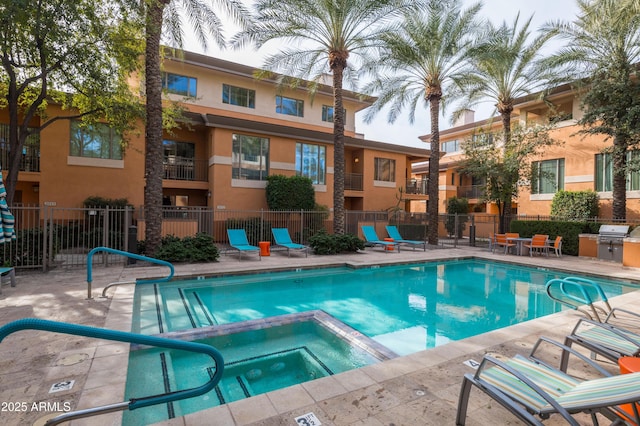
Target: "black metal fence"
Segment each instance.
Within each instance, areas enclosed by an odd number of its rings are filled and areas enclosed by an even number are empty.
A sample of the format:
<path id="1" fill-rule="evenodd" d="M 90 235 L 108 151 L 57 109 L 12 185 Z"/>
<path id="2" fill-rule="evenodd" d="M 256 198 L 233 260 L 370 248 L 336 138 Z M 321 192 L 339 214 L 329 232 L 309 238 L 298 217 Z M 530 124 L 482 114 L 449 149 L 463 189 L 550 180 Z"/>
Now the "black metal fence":
<path id="1" fill-rule="evenodd" d="M 16 241 L 0 245 L 3 264 L 22 269 L 47 270 L 51 268 L 64 268 L 85 267 L 89 250 L 101 246 L 135 252 L 138 241 L 144 239 L 145 231 L 144 208 L 64 208 L 53 206 L 13 206 L 11 210 L 16 218 Z M 211 235 L 221 248 L 228 246 L 227 229 L 245 229 L 250 243 L 256 245 L 261 241 L 273 241 L 271 228 L 287 228 L 294 242 L 306 244 L 311 236 L 321 229 L 333 232 L 333 214 L 329 211 L 274 211 L 262 210 L 248 211 L 216 210 L 199 207 L 168 207 L 163 207 L 162 234 L 183 237 L 204 233 Z M 428 222 L 426 213 L 410 213 L 402 211 L 346 211 L 345 230 L 362 238 L 361 226 L 367 225 L 373 226 L 380 239 L 387 237 L 385 225 L 395 225 L 405 239 L 426 241 Z M 439 246 L 488 246 L 491 235 L 498 231 L 499 218 L 495 215 L 479 213 L 464 215 L 440 215 L 438 222 Z M 104 254 L 95 257 L 93 261 L 105 264 L 124 264 L 128 260 L 120 255 Z M 509 219 L 532 220 L 553 220 L 548 216 L 520 216 Z M 606 223 L 615 223 L 611 220 L 595 218 L 591 220 Z M 640 220 L 626 222 L 638 224 Z"/>

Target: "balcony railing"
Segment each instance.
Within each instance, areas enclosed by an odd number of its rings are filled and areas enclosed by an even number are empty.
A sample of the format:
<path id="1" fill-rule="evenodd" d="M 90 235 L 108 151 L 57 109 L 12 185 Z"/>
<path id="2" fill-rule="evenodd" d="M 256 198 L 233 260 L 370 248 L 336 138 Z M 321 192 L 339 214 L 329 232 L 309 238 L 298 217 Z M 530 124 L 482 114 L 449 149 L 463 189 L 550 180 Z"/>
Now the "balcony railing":
<path id="1" fill-rule="evenodd" d="M 171 180 L 202 181 L 208 181 L 207 176 L 208 160 L 199 160 L 187 157 L 165 156 L 163 159 L 164 179 Z"/>
<path id="2" fill-rule="evenodd" d="M 345 173 L 345 177 L 344 190 L 350 190 L 363 191 L 363 175 L 355 173 Z"/>
<path id="3" fill-rule="evenodd" d="M 39 150 L 31 147 L 28 149 L 25 148 L 26 153 L 23 153 L 19 166 L 19 171 L 34 172 L 40 172 L 40 163 Z M 5 144 L 0 144 L 0 164 L 3 170 L 8 170 L 9 164 L 9 151 L 5 148 Z"/>
<path id="4" fill-rule="evenodd" d="M 427 182 L 428 184 L 428 179 L 407 179 L 406 181 L 405 194 L 427 195 L 428 193 Z"/>
<path id="5" fill-rule="evenodd" d="M 484 195 L 484 185 L 471 185 L 469 186 L 462 186 L 457 188 L 457 194 L 459 198 L 476 199 L 481 199 Z"/>

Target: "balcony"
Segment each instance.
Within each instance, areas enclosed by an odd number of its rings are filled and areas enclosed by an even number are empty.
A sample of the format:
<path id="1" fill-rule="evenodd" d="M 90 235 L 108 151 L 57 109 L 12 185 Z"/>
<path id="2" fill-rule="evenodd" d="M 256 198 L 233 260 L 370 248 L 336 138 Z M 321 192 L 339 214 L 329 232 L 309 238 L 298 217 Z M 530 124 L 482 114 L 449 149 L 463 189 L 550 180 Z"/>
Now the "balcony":
<path id="1" fill-rule="evenodd" d="M 23 149 L 23 153 L 20 161 L 19 168 L 20 171 L 31 172 L 40 172 L 40 162 L 39 149 L 34 149 L 31 147 Z M 10 153 L 5 144 L 0 144 L 0 163 L 3 170 L 8 170 L 9 164 L 9 157 Z"/>
<path id="2" fill-rule="evenodd" d="M 475 199 L 479 199 L 483 198 L 484 194 L 484 190 L 485 186 L 483 185 L 471 185 L 467 186 L 461 186 L 457 188 L 457 196 L 460 198 Z"/>
<path id="3" fill-rule="evenodd" d="M 428 195 L 428 189 L 427 187 L 428 179 L 406 179 L 405 194 L 424 195 Z"/>
<path id="4" fill-rule="evenodd" d="M 187 157 L 169 156 L 165 156 L 163 159 L 163 179 L 170 180 L 193 181 L 207 181 L 208 164 L 208 160 L 199 160 Z"/>
<path id="5" fill-rule="evenodd" d="M 345 173 L 345 178 L 344 189 L 348 190 L 363 191 L 363 175 L 356 173 Z"/>

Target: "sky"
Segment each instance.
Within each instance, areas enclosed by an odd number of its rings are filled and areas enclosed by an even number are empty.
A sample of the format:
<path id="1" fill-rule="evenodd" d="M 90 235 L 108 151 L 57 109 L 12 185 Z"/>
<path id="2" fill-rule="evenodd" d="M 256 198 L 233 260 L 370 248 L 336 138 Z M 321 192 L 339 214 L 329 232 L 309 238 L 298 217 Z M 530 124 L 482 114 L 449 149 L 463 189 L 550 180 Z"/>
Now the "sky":
<path id="1" fill-rule="evenodd" d="M 546 22 L 559 20 L 570 21 L 576 16 L 578 9 L 575 0 L 485 0 L 480 15 L 491 20 L 495 24 L 499 24 L 506 20 L 510 24 L 520 12 L 520 22 L 533 15 L 532 26 L 536 30 Z M 386 111 L 382 110 L 371 123 L 367 124 L 363 121 L 364 112 L 356 113 L 356 131 L 364 135 L 365 139 L 414 147 L 426 147 L 425 143 L 420 141 L 417 137 L 429 134 L 431 130 L 428 111 L 419 107 L 415 115 L 414 124 L 409 123 L 407 110 L 392 124 L 387 122 Z M 264 56 L 279 46 L 274 43 L 270 43 L 265 50 L 246 49 L 242 50 L 219 50 L 211 44 L 207 50 L 203 50 L 199 43 L 194 41 L 186 30 L 185 49 L 191 51 L 255 67 L 262 67 Z M 494 110 L 492 105 L 487 102 L 475 108 L 475 121 L 489 118 Z M 440 116 L 440 131 L 451 127 L 450 116 Z M 549 52 L 560 46 L 559 42 L 551 43 L 547 48 Z M 462 0 L 465 7 L 475 4 L 477 0 Z M 226 34 L 233 34 L 228 29 Z M 243 0 L 246 4 L 249 0 Z"/>

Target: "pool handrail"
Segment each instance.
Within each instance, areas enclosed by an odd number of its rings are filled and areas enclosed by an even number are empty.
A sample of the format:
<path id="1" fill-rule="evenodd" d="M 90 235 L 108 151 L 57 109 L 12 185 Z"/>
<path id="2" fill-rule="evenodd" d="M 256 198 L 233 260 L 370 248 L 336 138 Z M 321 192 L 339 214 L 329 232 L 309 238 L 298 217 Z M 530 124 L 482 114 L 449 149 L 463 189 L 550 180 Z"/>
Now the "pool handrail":
<path id="1" fill-rule="evenodd" d="M 65 413 L 47 421 L 46 426 L 54 425 L 70 420 L 117 411 L 130 410 L 185 399 L 201 395 L 213 390 L 222 377 L 224 369 L 224 361 L 222 355 L 218 350 L 211 346 L 199 343 L 138 334 L 120 331 L 34 318 L 24 318 L 8 323 L 0 328 L 0 342 L 11 333 L 24 330 L 39 330 L 116 341 L 125 342 L 172 349 L 176 349 L 205 354 L 211 357 L 215 363 L 215 372 L 205 384 L 198 387 L 139 398 L 132 398 L 128 401 Z"/>
<path id="2" fill-rule="evenodd" d="M 92 265 L 93 255 L 98 252 L 104 252 L 123 255 L 123 256 L 152 263 L 155 263 L 160 265 L 170 267 L 170 274 L 166 277 L 155 279 L 141 279 L 136 281 L 137 284 L 141 284 L 163 282 L 171 281 L 175 272 L 174 266 L 169 262 L 162 260 L 136 254 L 128 252 L 107 247 L 101 247 L 96 247 L 89 252 L 87 256 L 87 275 L 88 299 L 92 299 L 91 289 L 92 283 Z"/>
<path id="3" fill-rule="evenodd" d="M 548 281 L 546 285 L 546 291 L 550 298 L 564 305 L 581 312 L 591 319 L 602 323 L 599 312 L 606 316 L 610 314 L 612 310 L 606 295 L 600 286 L 594 281 L 580 277 L 571 276 L 563 278 L 556 278 Z M 556 284 L 565 299 L 553 294 L 553 289 Z M 585 310 L 583 306 L 588 306 L 592 312 Z M 604 308 L 595 303 L 600 302 L 604 305 Z"/>

